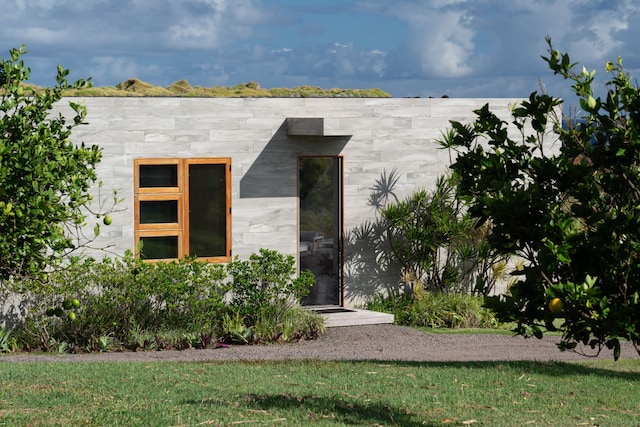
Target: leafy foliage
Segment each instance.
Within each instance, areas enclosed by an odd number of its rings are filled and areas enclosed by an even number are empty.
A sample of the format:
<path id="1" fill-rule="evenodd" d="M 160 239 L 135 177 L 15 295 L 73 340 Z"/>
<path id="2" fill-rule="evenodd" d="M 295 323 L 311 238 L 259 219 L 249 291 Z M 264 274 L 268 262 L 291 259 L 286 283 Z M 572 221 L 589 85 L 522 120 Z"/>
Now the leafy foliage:
<path id="1" fill-rule="evenodd" d="M 80 88 L 89 85 L 90 81 L 80 80 L 70 85 L 67 80 L 69 71 L 58 67 L 55 87 L 32 92 L 22 84 L 29 79 L 30 71 L 20 58 L 26 51 L 22 48 L 10 50 L 10 59 L 0 59 L 0 230 L 0 279 L 28 274 L 38 274 L 60 261 L 61 257 L 77 246 L 68 231 L 82 226 L 86 217 L 82 208 L 92 200 L 87 191 L 96 179 L 95 167 L 102 154 L 97 146 L 88 147 L 75 145 L 70 139 L 73 128 L 82 124 L 86 114 L 86 107 L 73 102 L 69 104 L 74 114 L 70 122 L 61 114 L 54 116 L 51 112 L 53 104 L 60 100 L 64 91 L 71 88 Z"/>
<path id="2" fill-rule="evenodd" d="M 238 309 L 243 317 L 255 317 L 260 310 L 279 301 L 299 301 L 308 294 L 310 286 L 314 284 L 314 275 L 308 271 L 301 272 L 299 276 L 295 277 L 295 259 L 291 256 L 286 256 L 276 251 L 264 249 L 260 249 L 259 253 L 251 255 L 248 260 L 241 260 L 237 258 L 226 267 L 231 279 L 231 300 L 230 304 Z"/>
<path id="3" fill-rule="evenodd" d="M 568 54 L 563 54 L 553 48 L 548 38 L 549 56 L 543 58 L 553 72 L 572 82 L 572 89 L 579 98 L 584 115 L 577 120 L 568 120 L 563 128 L 559 119 L 549 122 L 562 100 L 536 92 L 512 110 L 513 122 L 521 132 L 521 139 L 513 139 L 507 131 L 507 124 L 490 112 L 488 106 L 476 111 L 477 121 L 468 125 L 452 122 L 453 132 L 442 141 L 443 145 L 460 152 L 451 169 L 461 176 L 458 194 L 470 202 L 470 214 L 492 225 L 490 242 L 501 254 L 515 254 L 526 261 L 522 277 L 503 301 L 490 301 L 506 320 L 517 321 L 517 333 L 541 337 L 543 327 L 553 331 L 555 314 L 546 307 L 552 298 L 561 298 L 564 307 L 561 314 L 562 349 L 573 349 L 579 341 L 600 351 L 604 346 L 613 350 L 614 359 L 619 357 L 621 339 L 631 340 L 637 347 L 640 343 L 640 170 L 640 91 L 623 68 L 621 59 L 605 65 L 611 79 L 606 83 L 606 97 L 596 97 L 593 86 L 595 71 L 576 72 Z M 544 143 L 550 127 L 561 144 L 556 151 L 549 153 Z M 533 132 L 526 132 L 525 124 L 530 124 Z"/>
<path id="4" fill-rule="evenodd" d="M 314 338 L 323 331 L 322 317 L 299 307 L 295 302 L 314 279 L 309 272 L 297 278 L 292 277 L 292 260 L 274 251 L 263 250 L 248 261 L 235 260 L 227 265 L 187 259 L 171 262 L 147 263 L 133 257 L 131 251 L 121 258 L 73 260 L 66 268 L 52 272 L 46 281 L 35 279 L 14 280 L 3 285 L 23 298 L 22 307 L 26 314 L 24 321 L 15 329 L 15 337 L 25 349 L 40 349 L 48 351 L 104 351 L 122 348 L 146 350 L 176 348 L 202 348 L 218 345 L 220 341 L 251 343 L 259 342 L 292 341 L 304 338 Z M 255 289 L 250 288 L 255 284 L 260 285 Z"/>
<path id="5" fill-rule="evenodd" d="M 498 323 L 492 311 L 484 307 L 482 298 L 462 292 L 450 293 L 432 293 L 418 290 L 417 292 L 385 296 L 378 294 L 366 308 L 372 310 L 386 312 L 394 314 L 396 323 L 400 325 L 411 326 L 425 326 L 437 328 L 495 328 Z"/>
<path id="6" fill-rule="evenodd" d="M 468 291 L 486 296 L 491 292 L 499 275 L 493 274 L 496 270 L 491 268 L 502 261 L 487 244 L 486 228 L 478 227 L 477 221 L 467 214 L 465 205 L 456 196 L 455 189 L 458 181 L 455 176 L 443 176 L 438 179 L 435 190 L 429 193 L 425 190 L 417 191 L 405 200 L 387 204 L 380 210 L 386 231 L 386 239 L 390 245 L 393 255 L 401 263 L 404 273 L 404 282 L 410 285 L 419 281 L 420 286 L 431 292 Z"/>
<path id="7" fill-rule="evenodd" d="M 11 330 L 4 328 L 0 328 L 0 353 L 6 353 L 15 351 L 17 347 L 17 342 L 15 338 L 12 334 Z"/>
<path id="8" fill-rule="evenodd" d="M 128 347 L 131 331 L 148 331 L 177 330 L 189 332 L 211 331 L 220 319 L 223 302 L 224 287 L 222 281 L 226 276 L 222 265 L 201 263 L 191 260 L 181 260 L 176 262 L 151 264 L 139 261 L 129 252 L 121 259 L 106 258 L 99 262 L 92 259 L 78 260 L 64 269 L 51 273 L 47 282 L 43 283 L 38 280 L 21 282 L 22 289 L 18 289 L 28 300 L 26 323 L 22 329 L 22 336 L 28 347 L 47 347 L 47 343 L 52 339 L 73 344 L 79 348 L 90 348 L 99 337 L 111 337 Z M 67 315 L 46 316 L 54 306 L 58 311 L 65 301 L 77 298 L 82 305 L 72 308 L 78 317 L 70 320 Z"/>

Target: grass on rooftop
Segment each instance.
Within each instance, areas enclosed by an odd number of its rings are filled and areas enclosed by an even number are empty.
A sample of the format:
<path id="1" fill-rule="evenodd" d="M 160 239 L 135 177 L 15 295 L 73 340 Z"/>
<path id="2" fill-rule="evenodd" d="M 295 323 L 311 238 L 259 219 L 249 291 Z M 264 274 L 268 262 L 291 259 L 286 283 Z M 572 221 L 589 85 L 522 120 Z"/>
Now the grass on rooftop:
<path id="1" fill-rule="evenodd" d="M 328 98 L 386 98 L 392 96 L 379 88 L 361 89 L 350 89 L 332 88 L 326 89 L 315 86 L 299 86 L 292 88 L 262 88 L 257 82 L 241 83 L 234 86 L 216 86 L 212 87 L 192 86 L 187 80 L 181 80 L 173 83 L 166 87 L 158 86 L 136 79 L 129 79 L 114 86 L 80 88 L 82 89 L 71 89 L 64 92 L 64 96 L 69 97 L 262 97 L 295 98 L 321 97 Z M 34 90 L 40 90 L 40 86 L 32 85 L 25 85 Z"/>

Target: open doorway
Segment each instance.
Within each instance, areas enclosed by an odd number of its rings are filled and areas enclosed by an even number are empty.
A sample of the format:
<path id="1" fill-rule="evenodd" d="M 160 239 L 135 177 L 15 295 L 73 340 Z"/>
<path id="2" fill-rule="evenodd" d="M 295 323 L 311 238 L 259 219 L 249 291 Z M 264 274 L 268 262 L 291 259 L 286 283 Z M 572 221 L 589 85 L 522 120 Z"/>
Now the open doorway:
<path id="1" fill-rule="evenodd" d="M 342 305 L 343 300 L 342 289 L 343 252 L 342 229 L 342 196 L 343 178 L 342 158 L 335 156 L 319 156 L 317 157 L 299 157 L 298 168 L 299 232 L 299 266 L 301 271 L 310 271 L 315 275 L 316 281 L 308 296 L 303 299 L 302 305 Z"/>

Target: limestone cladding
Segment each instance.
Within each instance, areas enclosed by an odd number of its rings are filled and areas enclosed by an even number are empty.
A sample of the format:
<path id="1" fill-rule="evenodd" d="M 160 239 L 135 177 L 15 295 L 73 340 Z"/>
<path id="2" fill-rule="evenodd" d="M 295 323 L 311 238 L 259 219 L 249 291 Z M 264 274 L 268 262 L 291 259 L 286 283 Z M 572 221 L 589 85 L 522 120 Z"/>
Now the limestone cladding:
<path id="1" fill-rule="evenodd" d="M 345 235 L 366 221 L 375 219 L 377 212 L 368 202 L 377 179 L 395 170 L 399 177 L 394 193 L 399 200 L 420 188 L 432 188 L 437 177 L 447 171 L 450 154 L 434 143 L 448 127 L 450 119 L 469 123 L 474 117 L 473 111 L 486 104 L 503 119 L 508 120 L 509 106 L 519 101 L 515 99 L 395 98 L 357 99 L 315 98 L 67 98 L 57 104 L 56 110 L 70 115 L 69 100 L 87 106 L 86 124 L 76 129 L 73 138 L 77 143 L 95 144 L 103 149 L 103 160 L 97 168 L 102 190 L 94 189 L 96 201 L 112 198 L 111 189 L 117 189 L 124 210 L 113 214 L 113 224 L 103 228 L 96 247 L 111 246 L 111 251 L 118 253 L 134 248 L 133 183 L 135 158 L 200 157 L 229 157 L 232 163 L 232 250 L 234 256 L 246 257 L 261 248 L 273 249 L 296 256 L 298 248 L 297 159 L 301 156 L 341 156 L 343 160 L 344 229 Z M 288 135 L 287 118 L 322 120 L 291 121 L 292 134 L 297 127 L 303 135 Z M 103 252 L 88 253 L 102 258 Z"/>

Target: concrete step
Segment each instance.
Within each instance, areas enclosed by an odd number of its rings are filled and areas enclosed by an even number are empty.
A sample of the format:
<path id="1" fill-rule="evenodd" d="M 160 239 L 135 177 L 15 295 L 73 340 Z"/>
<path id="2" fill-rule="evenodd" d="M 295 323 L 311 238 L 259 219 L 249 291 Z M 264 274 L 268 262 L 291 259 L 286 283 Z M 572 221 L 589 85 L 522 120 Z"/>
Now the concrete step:
<path id="1" fill-rule="evenodd" d="M 361 309 L 347 308 L 335 306 L 314 306 L 308 308 L 319 313 L 324 317 L 326 327 L 333 327 L 350 326 L 376 324 L 390 324 L 394 323 L 394 315 L 392 314 L 378 312 Z"/>

